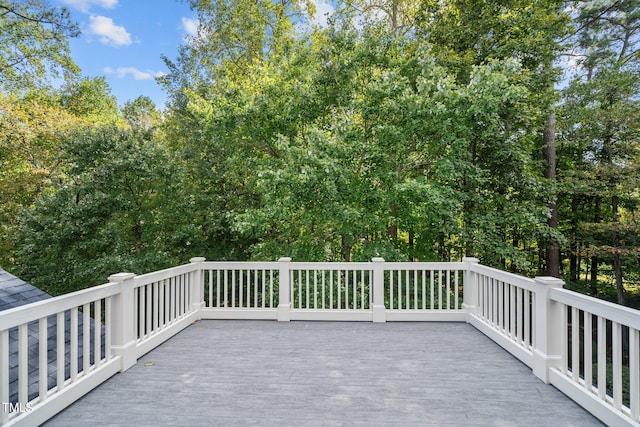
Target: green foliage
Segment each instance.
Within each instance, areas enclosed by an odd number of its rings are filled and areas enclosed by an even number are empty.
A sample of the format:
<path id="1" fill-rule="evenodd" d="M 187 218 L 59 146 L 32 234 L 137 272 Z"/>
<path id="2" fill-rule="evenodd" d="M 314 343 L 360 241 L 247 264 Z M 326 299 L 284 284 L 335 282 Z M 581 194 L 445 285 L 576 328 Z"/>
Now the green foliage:
<path id="1" fill-rule="evenodd" d="M 367 260 L 376 255 L 390 260 L 459 260 L 464 254 L 478 256 L 483 263 L 532 275 L 544 268 L 541 254 L 550 241 L 562 244 L 574 283 L 584 259 L 591 259 L 594 282 L 607 262 L 617 288 L 638 276 L 639 219 L 638 145 L 638 0 L 563 3 L 558 0 L 452 1 L 343 1 L 326 29 L 308 25 L 314 12 L 314 1 L 187 1 L 199 18 L 198 34 L 181 46 L 176 60 L 164 59 L 170 72 L 159 80 L 169 94 L 168 110 L 161 115 L 147 97 L 139 97 L 119 110 L 103 77 L 68 81 L 61 91 L 26 92 L 0 97 L 0 202 L 0 262 L 17 265 L 25 278 L 55 294 L 102 282 L 109 274 L 124 270 L 141 272 L 183 262 L 192 254 L 214 259 L 273 259 L 286 255 L 298 260 Z M 553 109 L 558 114 L 558 180 L 544 178 L 543 131 Z M 35 65 L 65 56 L 66 39 L 76 32 L 63 10 L 51 28 L 62 28 L 59 44 L 46 47 Z M 570 52 L 577 67 L 564 91 L 555 90 L 560 52 Z M 555 198 L 561 219 L 559 230 L 546 225 Z M 30 0 L 24 9 L 34 16 L 49 9 L 44 3 Z M 0 2 L 1 19 L 19 19 L 9 2 Z M 16 72 L 30 82 L 44 76 L 24 69 Z M 38 33 L 27 33 L 26 46 L 39 46 Z"/>
<path id="2" fill-rule="evenodd" d="M 61 72 L 73 74 L 77 73 L 78 69 L 71 58 L 67 38 L 79 36 L 78 26 L 70 20 L 69 12 L 63 8 L 51 7 L 46 0 L 1 0 L 0 5 L 0 72 L 0 88 L 4 91 L 11 91 L 27 89 L 48 81 L 52 73 L 55 78 Z"/>
<path id="3" fill-rule="evenodd" d="M 565 2 L 557 0 L 511 0 L 496 2 L 483 2 L 472 0 L 455 0 L 444 2 L 436 0 L 424 0 L 418 19 L 418 32 L 437 48 L 434 52 L 440 62 L 455 73 L 463 81 L 468 80 L 473 66 L 482 64 L 491 59 L 517 58 L 525 70 L 535 73 L 531 76 L 537 89 L 544 93 L 548 91 L 548 87 L 558 76 L 551 66 L 558 54 L 559 42 L 568 30 L 569 18 L 562 10 Z"/>
<path id="4" fill-rule="evenodd" d="M 81 130 L 86 127 L 91 127 L 122 122 L 116 107 L 115 99 L 110 94 L 110 90 L 103 78 L 70 81 L 61 91 L 47 88 L 26 91 L 20 95 L 14 94 L 0 95 L 0 190 L 0 265 L 9 266 L 13 262 L 17 225 L 16 218 L 21 209 L 31 206 L 40 195 L 54 190 L 59 184 L 59 175 L 63 174 L 67 165 L 61 157 L 62 141 L 68 133 Z"/>
<path id="5" fill-rule="evenodd" d="M 94 125 L 116 124 L 120 119 L 116 99 L 112 94 L 105 77 L 95 77 L 69 81 L 61 91 L 60 100 L 61 107 L 66 111 L 85 120 L 90 122 Z"/>
<path id="6" fill-rule="evenodd" d="M 221 162 L 232 187 L 251 195 L 235 202 L 227 217 L 233 230 L 254 243 L 248 250 L 254 258 L 268 258 L 288 254 L 300 259 L 364 259 L 381 255 L 391 259 L 455 259 L 461 255 L 460 234 L 468 233 L 489 261 L 496 263 L 509 257 L 514 265 L 524 266 L 524 261 L 504 236 L 514 230 L 534 240 L 547 213 L 537 166 L 531 156 L 540 109 L 532 103 L 527 76 L 518 60 L 496 60 L 473 68 L 470 82 L 459 82 L 438 65 L 428 45 L 399 35 L 385 24 L 370 24 L 359 30 L 344 21 L 326 31 L 315 33 L 309 42 L 296 44 L 296 49 L 250 68 L 244 76 L 218 80 L 204 95 L 190 94 L 189 112 L 205 129 L 208 148 L 224 154 Z M 466 227 L 460 228 L 467 200 L 473 200 L 479 208 L 468 214 Z M 473 156 L 469 153 L 470 144 L 476 144 Z M 243 170 L 252 172 L 237 176 Z"/>
<path id="7" fill-rule="evenodd" d="M 126 101 L 122 109 L 122 112 L 126 121 L 132 129 L 136 129 L 148 131 L 158 127 L 162 122 L 162 117 L 161 112 L 158 111 L 153 101 L 148 97 L 144 96 L 140 96 L 132 101 Z"/>
<path id="8" fill-rule="evenodd" d="M 639 63 L 640 43 L 636 34 L 640 27 L 640 2 L 633 0 L 617 2 L 582 2 L 577 4 L 574 12 L 577 31 L 574 37 L 574 56 L 579 67 L 575 71 L 568 87 L 564 91 L 564 103 L 560 111 L 562 128 L 559 166 L 561 198 L 566 220 L 562 226 L 570 237 L 570 245 L 567 249 L 571 261 L 569 279 L 575 282 L 578 278 L 581 257 L 591 262 L 591 283 L 593 291 L 598 291 L 599 264 L 603 262 L 611 265 L 619 303 L 625 303 L 625 285 L 638 269 L 638 255 L 640 251 L 640 224 L 637 212 L 640 201 L 640 149 L 640 104 L 638 100 L 640 81 Z"/>
<path id="9" fill-rule="evenodd" d="M 169 154 L 151 141 L 148 134 L 106 127 L 74 134 L 67 138 L 63 147 L 63 161 L 69 165 L 67 173 L 56 190 L 39 198 L 32 208 L 24 211 L 19 219 L 19 239 L 21 243 L 19 258 L 20 274 L 28 281 L 48 292 L 58 294 L 75 290 L 105 281 L 108 275 L 118 271 L 129 271 L 141 273 L 177 264 L 190 254 L 190 242 L 197 233 L 197 226 L 190 223 L 189 198 L 183 194 L 178 177 L 179 173 Z"/>

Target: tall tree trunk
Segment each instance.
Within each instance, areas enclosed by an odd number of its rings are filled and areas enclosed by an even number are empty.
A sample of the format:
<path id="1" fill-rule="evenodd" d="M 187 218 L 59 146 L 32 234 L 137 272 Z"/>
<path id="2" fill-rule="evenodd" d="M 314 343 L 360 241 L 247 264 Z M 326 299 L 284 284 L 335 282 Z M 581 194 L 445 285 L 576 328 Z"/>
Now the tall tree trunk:
<path id="1" fill-rule="evenodd" d="M 548 117 L 544 132 L 544 144 L 543 155 L 546 165 L 545 173 L 544 175 L 547 180 L 551 181 L 555 180 L 556 170 L 556 156 L 555 133 L 555 112 L 551 112 Z M 546 275 L 554 277 L 560 277 L 560 251 L 559 244 L 555 240 L 547 244 L 545 257 L 546 263 Z M 548 226 L 553 229 L 558 229 L 558 214 L 556 198 L 549 203 L 550 216 L 547 222 Z"/>
<path id="2" fill-rule="evenodd" d="M 570 263 L 570 281 L 575 283 L 578 279 L 579 272 L 578 259 L 578 249 L 577 230 L 577 226 L 578 202 L 577 197 L 573 196 L 571 203 L 571 232 L 570 251 L 569 255 Z"/>
<path id="3" fill-rule="evenodd" d="M 513 247 L 517 250 L 518 250 L 520 244 L 519 241 L 518 228 L 516 227 L 518 226 L 514 227 L 513 235 L 514 235 L 512 242 Z M 517 271 L 516 264 L 515 262 L 511 262 L 510 269 L 511 272 L 516 273 Z"/>
<path id="4" fill-rule="evenodd" d="M 341 235 L 342 255 L 343 260 L 346 262 L 350 262 L 351 260 L 351 254 L 352 246 L 351 239 L 349 238 L 345 235 Z"/>
<path id="5" fill-rule="evenodd" d="M 615 277 L 617 293 L 617 303 L 621 305 L 626 305 L 625 296 L 625 292 L 623 278 L 621 252 L 619 237 L 617 227 L 619 222 L 618 205 L 618 196 L 614 195 L 612 198 L 612 210 L 614 225 L 614 229 L 612 235 L 613 259 L 613 266 Z"/>
<path id="6" fill-rule="evenodd" d="M 408 231 L 408 242 L 409 250 L 410 256 L 409 254 L 410 261 L 416 261 L 415 246 L 415 234 L 413 230 Z"/>
<path id="7" fill-rule="evenodd" d="M 611 204 L 613 225 L 612 230 L 612 239 L 611 243 L 613 254 L 612 265 L 615 277 L 617 294 L 617 302 L 621 305 L 625 305 L 625 296 L 623 280 L 620 241 L 618 231 L 619 219 L 619 199 L 615 191 L 618 179 L 615 175 L 610 180 L 610 186 L 614 194 L 611 195 Z M 614 165 L 613 140 L 612 132 L 608 129 L 604 143 L 604 149 L 607 159 L 607 163 L 610 167 Z M 609 104 L 614 105 L 614 97 L 611 92 L 608 96 Z"/>
<path id="8" fill-rule="evenodd" d="M 594 255 L 591 259 L 590 284 L 592 294 L 597 295 L 598 291 L 598 269 L 599 259 L 597 255 Z M 595 201 L 594 223 L 598 224 L 601 220 L 600 214 L 601 208 L 601 201 L 600 197 L 596 197 Z"/>
<path id="9" fill-rule="evenodd" d="M 396 204 L 392 204 L 390 210 L 390 221 L 392 222 L 387 228 L 387 233 L 388 237 L 394 241 L 396 241 L 398 237 L 398 228 L 396 224 L 397 218 L 396 219 L 397 211 L 397 206 Z"/>
<path id="10" fill-rule="evenodd" d="M 465 241 L 465 257 L 473 257 L 475 252 L 474 244 L 472 235 L 471 231 L 472 225 L 470 218 L 473 207 L 473 202 L 469 200 L 465 200 L 463 206 L 464 213 Z"/>
<path id="11" fill-rule="evenodd" d="M 474 210 L 473 195 L 475 191 L 470 180 L 465 176 L 463 183 L 463 190 L 466 196 L 463 205 L 463 215 L 464 231 L 463 233 L 465 256 L 470 257 L 474 256 L 475 249 L 474 246 L 473 234 L 471 230 L 473 226 L 471 219 L 471 212 Z M 472 140 L 469 148 L 470 150 L 471 164 L 475 166 L 477 158 L 477 150 L 476 141 Z"/>
<path id="12" fill-rule="evenodd" d="M 589 271 L 590 271 L 589 282 L 590 291 L 592 295 L 597 295 L 599 291 L 598 290 L 598 284 L 599 262 L 599 257 L 595 254 L 590 260 L 591 265 Z"/>
<path id="13" fill-rule="evenodd" d="M 538 254 L 537 259 L 538 257 L 538 268 L 537 266 L 538 275 L 542 275 L 546 274 L 546 263 L 545 259 L 546 255 L 545 250 L 542 246 L 543 245 L 539 245 L 537 253 Z"/>

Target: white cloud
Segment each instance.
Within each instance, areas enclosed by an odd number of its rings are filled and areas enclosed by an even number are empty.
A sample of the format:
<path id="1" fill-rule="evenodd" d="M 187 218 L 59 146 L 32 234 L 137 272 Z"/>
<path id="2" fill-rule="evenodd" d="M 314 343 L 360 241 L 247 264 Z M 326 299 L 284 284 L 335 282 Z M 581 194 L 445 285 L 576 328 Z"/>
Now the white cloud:
<path id="1" fill-rule="evenodd" d="M 183 16 L 181 20 L 182 24 L 182 28 L 188 36 L 194 37 L 197 35 L 198 27 L 198 22 L 196 19 L 192 19 L 184 17 Z"/>
<path id="2" fill-rule="evenodd" d="M 113 74 L 119 78 L 124 78 L 130 74 L 135 80 L 152 80 L 155 78 L 163 76 L 165 73 L 161 72 L 148 70 L 146 71 L 142 71 L 134 67 L 119 67 L 116 69 L 109 67 L 105 67 L 103 71 L 107 74 Z"/>
<path id="3" fill-rule="evenodd" d="M 87 13 L 93 5 L 107 9 L 113 8 L 118 4 L 118 0 L 60 0 L 65 4 L 81 11 L 82 12 Z"/>
<path id="4" fill-rule="evenodd" d="M 90 18 L 90 33 L 100 36 L 100 41 L 104 44 L 118 46 L 130 45 L 132 43 L 131 34 L 127 32 L 123 26 L 116 25 L 111 18 L 92 15 Z"/>

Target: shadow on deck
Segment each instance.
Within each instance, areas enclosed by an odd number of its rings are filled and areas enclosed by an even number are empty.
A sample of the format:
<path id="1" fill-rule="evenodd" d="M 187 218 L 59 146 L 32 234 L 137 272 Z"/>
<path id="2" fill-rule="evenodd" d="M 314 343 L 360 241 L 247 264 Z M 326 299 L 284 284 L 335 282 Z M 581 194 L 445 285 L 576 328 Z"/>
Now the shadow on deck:
<path id="1" fill-rule="evenodd" d="M 587 426 L 602 425 L 598 420 L 551 385 L 546 385 L 533 375 L 530 369 L 469 324 L 461 323 L 399 323 L 231 321 L 202 320 L 142 357 L 129 371 L 116 375 L 47 422 L 45 426 L 94 425 L 188 425 L 193 426 L 270 425 L 427 426 L 459 425 L 488 426 Z"/>

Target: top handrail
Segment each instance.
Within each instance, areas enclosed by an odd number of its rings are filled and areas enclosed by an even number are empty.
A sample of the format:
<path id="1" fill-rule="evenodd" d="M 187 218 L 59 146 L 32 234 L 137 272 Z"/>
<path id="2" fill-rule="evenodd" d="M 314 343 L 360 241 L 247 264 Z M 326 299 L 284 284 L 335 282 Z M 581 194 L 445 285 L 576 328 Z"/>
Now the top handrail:
<path id="1" fill-rule="evenodd" d="M 469 270 L 473 272 L 483 274 L 498 280 L 509 283 L 530 291 L 535 292 L 535 280 L 522 276 L 482 265 L 481 264 L 471 263 L 469 266 Z"/>
<path id="2" fill-rule="evenodd" d="M 372 270 L 373 266 L 372 262 L 291 262 L 290 265 L 292 270 L 363 270 L 365 271 Z"/>
<path id="3" fill-rule="evenodd" d="M 277 261 L 209 261 L 205 261 L 201 264 L 203 269 L 245 269 L 260 270 L 277 269 L 279 264 Z"/>
<path id="4" fill-rule="evenodd" d="M 551 299 L 566 305 L 575 307 L 579 309 L 635 329 L 640 330 L 640 311 L 604 300 L 585 295 L 570 290 L 559 288 L 551 289 L 550 296 Z"/>
<path id="5" fill-rule="evenodd" d="M 199 268 L 194 264 L 186 264 L 158 271 L 147 273 L 142 275 L 136 276 L 133 279 L 134 286 L 137 287 L 142 285 L 159 281 L 195 271 Z"/>
<path id="6" fill-rule="evenodd" d="M 454 269 L 462 270 L 466 269 L 466 263 L 460 262 L 403 262 L 384 262 L 384 270 L 410 270 L 414 269 L 419 270 L 456 270 Z"/>
<path id="7" fill-rule="evenodd" d="M 315 269 L 338 270 L 371 270 L 374 263 L 370 261 L 360 262 L 331 261 L 323 262 L 311 261 L 313 262 L 298 261 L 290 262 L 290 268 L 295 269 Z M 278 261 L 206 261 L 202 263 L 202 268 L 207 269 L 250 269 L 254 270 L 269 269 L 277 269 L 280 264 Z M 453 269 L 464 270 L 467 264 L 463 262 L 385 262 L 383 264 L 385 270 L 412 269 L 435 270 L 442 270 Z"/>
<path id="8" fill-rule="evenodd" d="M 20 306 L 0 312 L 0 331 L 5 330 L 68 310 L 90 302 L 116 295 L 120 292 L 120 285 L 116 283 L 109 283 L 51 298 Z"/>

